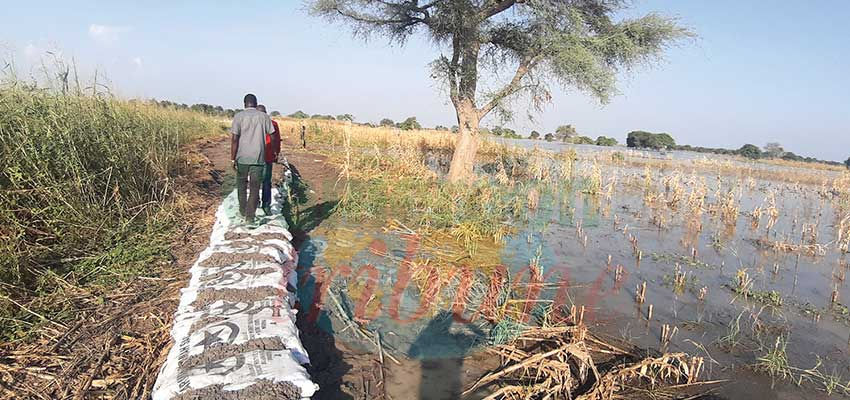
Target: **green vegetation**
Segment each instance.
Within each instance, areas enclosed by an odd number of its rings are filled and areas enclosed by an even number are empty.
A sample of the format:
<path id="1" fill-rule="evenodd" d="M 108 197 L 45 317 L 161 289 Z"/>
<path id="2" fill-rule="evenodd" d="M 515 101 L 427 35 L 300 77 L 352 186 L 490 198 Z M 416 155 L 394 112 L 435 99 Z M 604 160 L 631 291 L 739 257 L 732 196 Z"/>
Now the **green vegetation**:
<path id="1" fill-rule="evenodd" d="M 627 146 L 633 148 L 664 149 L 674 149 L 676 146 L 675 140 L 667 133 L 658 133 L 658 134 L 642 131 L 631 131 L 627 137 Z"/>
<path id="2" fill-rule="evenodd" d="M 544 136 L 544 140 L 551 142 L 555 140 L 555 135 L 552 133 L 548 133 Z"/>
<path id="3" fill-rule="evenodd" d="M 379 123 L 379 126 L 386 127 L 391 127 L 395 126 L 395 122 L 391 119 L 387 118 L 383 118 Z"/>
<path id="4" fill-rule="evenodd" d="M 618 141 L 616 139 L 609 137 L 604 136 L 600 136 L 596 139 L 595 144 L 599 146 L 614 146 L 618 145 Z"/>
<path id="5" fill-rule="evenodd" d="M 418 122 L 416 117 L 409 117 L 400 123 L 398 123 L 396 127 L 403 130 L 418 130 L 422 129 L 421 125 Z"/>
<path id="6" fill-rule="evenodd" d="M 678 25 L 676 20 L 652 13 L 636 18 L 620 18 L 628 8 L 628 3 L 603 0 L 588 0 L 580 2 L 536 1 L 483 1 L 453 0 L 426 2 L 391 0 L 378 2 L 341 0 L 312 0 L 307 3 L 314 14 L 332 21 L 342 21 L 352 26 L 354 34 L 362 37 L 379 36 L 403 45 L 415 34 L 423 34 L 440 47 L 448 48 L 448 55 L 441 55 L 430 64 L 430 75 L 445 85 L 460 125 L 460 137 L 454 149 L 447 178 L 455 183 L 472 179 L 479 139 L 477 131 L 481 121 L 493 112 L 506 119 L 513 115 L 507 107 L 513 99 L 527 98 L 536 110 L 551 101 L 550 84 L 554 82 L 585 91 L 605 104 L 616 91 L 616 77 L 620 71 L 648 65 L 659 59 L 669 46 L 694 35 L 688 30 Z M 483 77 L 504 75 L 514 77 L 502 85 L 487 85 Z M 492 86 L 494 90 L 480 90 Z"/>
<path id="7" fill-rule="evenodd" d="M 536 140 L 540 139 L 541 136 L 539 132 L 535 130 L 534 130 L 530 132 L 529 139 Z"/>
<path id="8" fill-rule="evenodd" d="M 767 373 L 772 377 L 776 378 L 787 379 L 793 376 L 792 368 L 787 355 L 787 350 L 788 338 L 780 335 L 777 338 L 772 348 L 765 349 L 765 353 L 757 359 L 756 368 Z"/>
<path id="9" fill-rule="evenodd" d="M 0 246 L 0 314 L 4 321 L 0 336 L 9 339 L 24 336 L 31 329 L 47 322 L 47 316 L 54 321 L 76 316 L 65 299 L 72 288 L 111 284 L 154 272 L 157 265 L 168 260 L 170 238 L 185 202 L 174 199 L 175 180 L 184 164 L 181 146 L 196 137 L 222 129 L 201 115 L 177 107 L 122 101 L 99 95 L 62 94 L 6 81 L 0 89 L 0 147 Z"/>
<path id="10" fill-rule="evenodd" d="M 354 120 L 354 116 L 351 114 L 342 114 L 336 116 L 336 120 L 342 121 L 346 121 L 353 122 Z"/>
<path id="11" fill-rule="evenodd" d="M 331 115 L 314 114 L 310 116 L 310 119 L 325 120 L 335 120 L 335 117 Z"/>
<path id="12" fill-rule="evenodd" d="M 287 116 L 291 118 L 302 119 L 307 119 L 310 117 L 309 114 L 306 113 L 300 110 L 297 111 Z"/>
<path id="13" fill-rule="evenodd" d="M 562 125 L 556 128 L 555 134 L 555 138 L 561 141 L 567 142 L 574 137 L 579 135 L 577 131 L 572 125 Z"/>
<path id="14" fill-rule="evenodd" d="M 718 267 L 714 265 L 706 263 L 694 257 L 675 253 L 659 253 L 653 252 L 651 255 L 653 261 L 661 263 L 672 264 L 679 264 L 701 269 L 717 269 Z"/>
<path id="15" fill-rule="evenodd" d="M 782 158 L 786 153 L 786 152 L 780 143 L 776 142 L 768 142 L 764 147 L 764 155 L 769 158 Z"/>
<path id="16" fill-rule="evenodd" d="M 759 147 L 752 144 L 744 144 L 737 152 L 737 154 L 747 158 L 754 159 L 758 159 L 762 157 L 762 153 Z"/>
<path id="17" fill-rule="evenodd" d="M 158 106 L 175 110 L 189 110 L 205 114 L 211 116 L 223 117 L 227 118 L 231 118 L 240 110 L 226 109 L 220 106 L 215 106 L 203 103 L 195 104 L 190 106 L 186 104 L 173 102 L 166 100 L 158 101 L 154 99 L 150 101 Z"/>
<path id="18" fill-rule="evenodd" d="M 516 133 L 514 129 L 506 128 L 499 126 L 494 126 L 490 131 L 491 134 L 497 136 L 501 136 L 501 137 L 517 139 L 522 138 L 522 136 Z M 483 129 L 479 129 L 480 132 Z"/>
<path id="19" fill-rule="evenodd" d="M 850 157 L 848 157 L 848 159 L 844 161 L 844 165 L 849 169 L 850 169 Z"/>
<path id="20" fill-rule="evenodd" d="M 777 159 L 810 163 L 820 163 L 830 165 L 841 165 L 841 163 L 833 161 L 822 160 L 812 157 L 803 157 L 789 151 L 785 151 L 779 143 L 768 143 L 765 147 L 764 151 L 757 146 L 752 144 L 746 144 L 736 150 L 685 145 L 677 146 L 677 150 L 689 151 L 701 153 L 719 154 L 726 155 L 737 155 L 752 159 Z"/>
<path id="21" fill-rule="evenodd" d="M 596 144 L 596 140 L 595 142 L 592 138 L 585 136 L 579 136 L 570 140 L 571 143 L 576 144 L 587 144 L 592 145 Z"/>

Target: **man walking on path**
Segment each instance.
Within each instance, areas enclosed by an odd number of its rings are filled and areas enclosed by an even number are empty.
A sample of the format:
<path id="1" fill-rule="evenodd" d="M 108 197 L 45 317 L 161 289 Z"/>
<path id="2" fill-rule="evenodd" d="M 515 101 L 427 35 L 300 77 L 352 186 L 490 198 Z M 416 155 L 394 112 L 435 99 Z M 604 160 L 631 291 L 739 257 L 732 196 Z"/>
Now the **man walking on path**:
<path id="1" fill-rule="evenodd" d="M 265 162 L 265 138 L 267 134 L 273 134 L 275 130 L 270 117 L 257 109 L 257 97 L 252 94 L 247 94 L 244 98 L 244 110 L 236 114 L 233 118 L 231 129 L 232 136 L 231 143 L 231 157 L 233 166 L 237 171 L 236 182 L 240 213 L 248 224 L 253 224 L 259 199 L 259 194 Z"/>
<path id="2" fill-rule="evenodd" d="M 273 166 L 278 160 L 281 140 L 279 127 L 276 121 L 272 120 L 274 131 L 271 135 L 266 135 L 264 143 L 265 145 L 265 164 L 263 174 L 261 204 L 265 215 L 271 215 L 272 184 Z M 258 110 L 264 113 L 267 113 L 266 107 L 262 104 L 257 106 Z"/>

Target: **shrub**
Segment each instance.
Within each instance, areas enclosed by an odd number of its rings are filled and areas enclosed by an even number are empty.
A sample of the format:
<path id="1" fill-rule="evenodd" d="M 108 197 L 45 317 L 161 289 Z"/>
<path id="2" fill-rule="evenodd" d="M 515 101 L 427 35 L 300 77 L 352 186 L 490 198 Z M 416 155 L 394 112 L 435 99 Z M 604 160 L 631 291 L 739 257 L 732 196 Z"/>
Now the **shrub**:
<path id="1" fill-rule="evenodd" d="M 575 144 L 590 144 L 592 145 L 596 143 L 592 138 L 585 136 L 579 136 L 572 139 L 571 142 Z"/>
<path id="2" fill-rule="evenodd" d="M 782 156 L 781 158 L 785 160 L 794 161 L 802 161 L 805 159 L 804 158 L 792 152 L 785 152 Z"/>
<path id="3" fill-rule="evenodd" d="M 391 119 L 387 118 L 383 118 L 379 123 L 380 126 L 385 127 L 390 127 L 395 126 L 395 122 Z"/>
<path id="4" fill-rule="evenodd" d="M 292 118 L 303 119 L 307 119 L 311 117 L 306 113 L 300 110 L 288 115 L 288 117 Z"/>
<path id="5" fill-rule="evenodd" d="M 497 126 L 492 129 L 490 133 L 494 135 L 509 138 L 521 138 L 521 136 L 516 133 L 513 129 L 501 127 L 502 126 Z"/>
<path id="6" fill-rule="evenodd" d="M 409 117 L 404 121 L 398 124 L 397 123 L 397 127 L 403 130 L 417 130 L 422 129 L 421 125 L 417 121 L 416 117 Z"/>
<path id="7" fill-rule="evenodd" d="M 599 146 L 615 146 L 619 143 L 616 139 L 604 136 L 599 136 L 596 140 L 595 144 Z"/>
<path id="8" fill-rule="evenodd" d="M 272 111 L 270 115 L 273 117 L 276 117 L 281 116 L 281 113 L 278 111 Z"/>
<path id="9" fill-rule="evenodd" d="M 660 150 L 658 149 L 676 148 L 675 140 L 668 133 L 661 133 L 657 134 L 644 131 L 631 131 L 627 137 L 627 146 L 634 148 L 646 148 Z"/>
<path id="10" fill-rule="evenodd" d="M 529 138 L 535 140 L 540 139 L 540 133 L 535 130 L 534 130 L 530 132 Z"/>
<path id="11" fill-rule="evenodd" d="M 557 128 L 555 132 L 555 137 L 562 141 L 567 141 L 575 136 L 579 135 L 578 134 L 575 128 L 571 125 L 562 125 Z"/>
<path id="12" fill-rule="evenodd" d="M 544 140 L 551 142 L 555 140 L 555 135 L 552 133 L 548 133 L 544 136 Z"/>
<path id="13" fill-rule="evenodd" d="M 350 114 L 343 114 L 335 116 L 337 117 L 335 118 L 340 121 L 346 121 L 353 122 L 354 120 L 354 116 Z"/>
<path id="14" fill-rule="evenodd" d="M 737 149 L 737 154 L 744 157 L 752 159 L 758 159 L 762 157 L 762 153 L 759 147 L 752 144 L 744 144 L 738 151 Z"/>

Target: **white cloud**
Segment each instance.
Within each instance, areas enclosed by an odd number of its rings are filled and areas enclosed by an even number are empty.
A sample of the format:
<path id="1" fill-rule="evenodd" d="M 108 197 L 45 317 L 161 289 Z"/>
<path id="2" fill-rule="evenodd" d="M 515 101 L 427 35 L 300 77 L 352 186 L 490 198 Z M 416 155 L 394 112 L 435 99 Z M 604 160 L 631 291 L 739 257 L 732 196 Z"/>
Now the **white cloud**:
<path id="1" fill-rule="evenodd" d="M 143 65 L 143 61 L 141 57 L 134 57 L 131 61 L 137 68 L 141 68 Z"/>
<path id="2" fill-rule="evenodd" d="M 95 41 L 102 44 L 114 44 L 119 40 L 120 34 L 129 31 L 128 27 L 91 24 L 88 29 L 89 36 Z"/>

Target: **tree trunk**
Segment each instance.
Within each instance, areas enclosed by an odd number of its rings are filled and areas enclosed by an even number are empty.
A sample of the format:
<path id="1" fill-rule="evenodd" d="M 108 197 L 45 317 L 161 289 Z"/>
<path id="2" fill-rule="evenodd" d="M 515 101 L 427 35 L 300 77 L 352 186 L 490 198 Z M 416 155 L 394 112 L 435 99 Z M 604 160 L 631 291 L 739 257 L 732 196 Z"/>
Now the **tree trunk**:
<path id="1" fill-rule="evenodd" d="M 453 183 L 460 183 L 472 181 L 473 176 L 473 170 L 475 158 L 478 146 L 478 127 L 480 120 L 472 101 L 467 100 L 459 102 L 456 108 L 458 120 L 459 136 L 453 154 L 448 176 L 449 181 Z"/>

